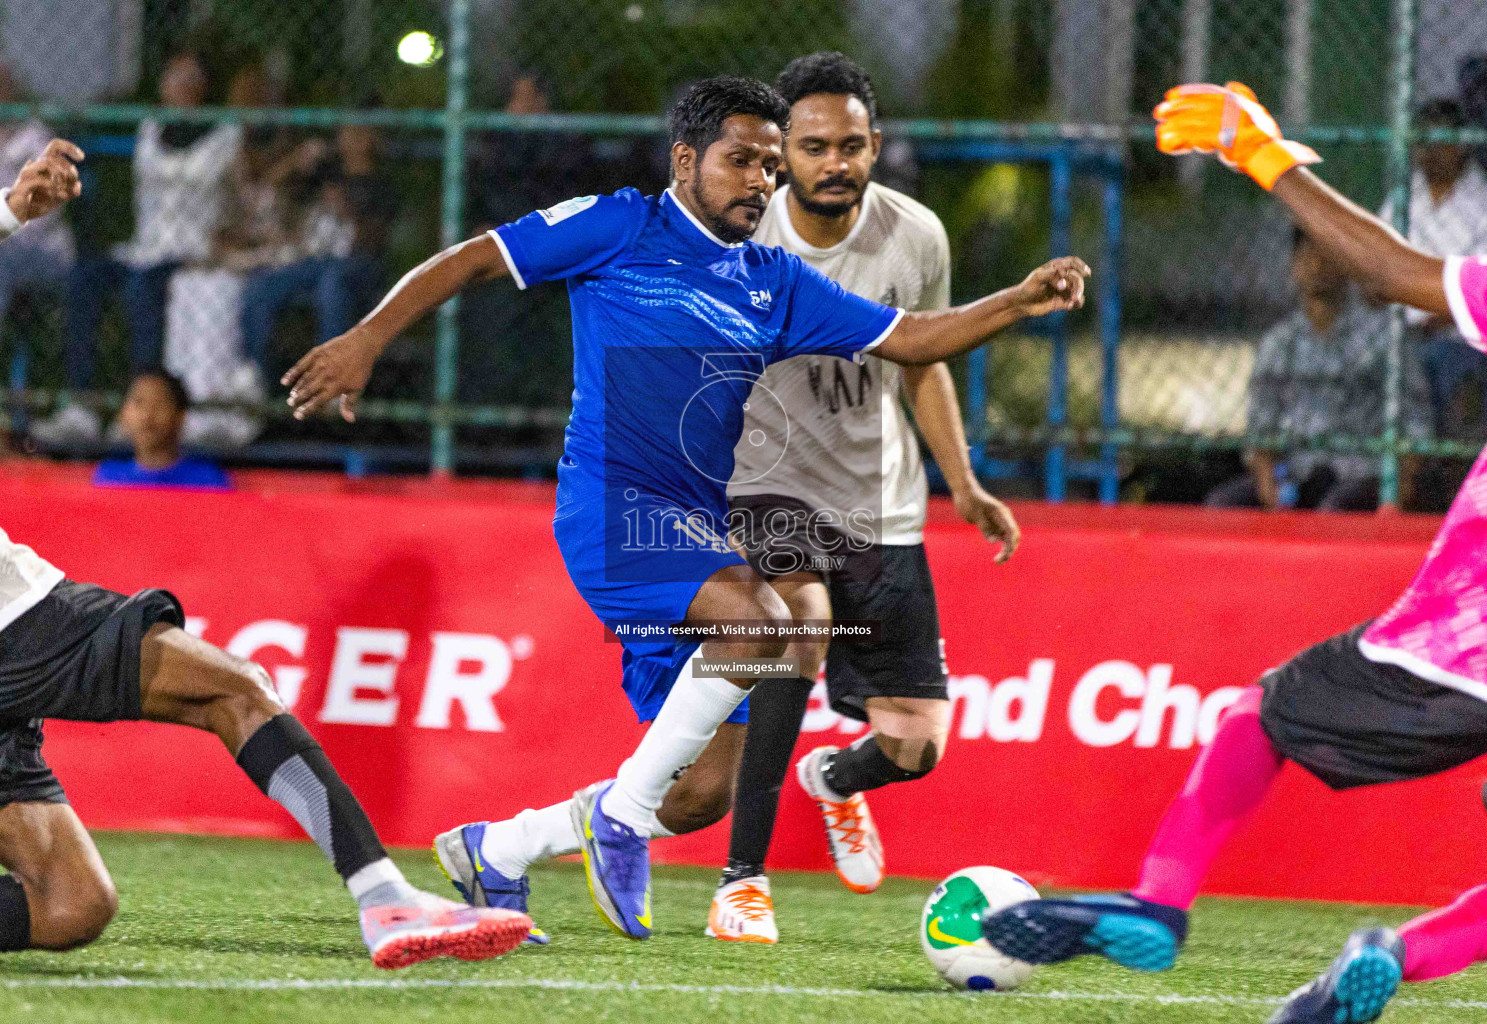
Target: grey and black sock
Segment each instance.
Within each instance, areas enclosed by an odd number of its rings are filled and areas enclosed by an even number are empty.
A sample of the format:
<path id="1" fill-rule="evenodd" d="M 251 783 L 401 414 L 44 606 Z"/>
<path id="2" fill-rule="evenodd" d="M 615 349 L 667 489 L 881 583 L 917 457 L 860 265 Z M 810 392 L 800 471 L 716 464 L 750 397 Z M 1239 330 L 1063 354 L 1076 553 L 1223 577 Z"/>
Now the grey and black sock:
<path id="1" fill-rule="evenodd" d="M 387 884 L 407 886 L 397 868 L 391 863 L 361 805 L 330 763 L 321 747 L 293 715 L 286 713 L 274 717 L 251 736 L 238 753 L 237 762 L 259 789 L 286 809 L 324 853 L 364 907 L 368 896 Z M 391 901 L 377 898 L 376 903 Z M 393 895 L 407 895 L 400 890 Z"/>

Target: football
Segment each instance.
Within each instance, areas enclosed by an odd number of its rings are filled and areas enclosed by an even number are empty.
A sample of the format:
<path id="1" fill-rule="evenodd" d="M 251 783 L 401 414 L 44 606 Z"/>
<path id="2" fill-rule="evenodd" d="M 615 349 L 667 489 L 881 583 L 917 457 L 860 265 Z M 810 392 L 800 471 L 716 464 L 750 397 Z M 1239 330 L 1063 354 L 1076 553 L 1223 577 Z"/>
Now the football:
<path id="1" fill-rule="evenodd" d="M 976 991 L 1006 991 L 1022 986 L 1032 975 L 1033 965 L 1002 955 L 981 936 L 982 916 L 1016 903 L 1040 897 L 1034 887 L 1012 872 L 989 866 L 978 866 L 960 870 L 940 883 L 928 897 L 921 917 L 920 940 L 926 956 L 939 975 L 956 989 Z"/>

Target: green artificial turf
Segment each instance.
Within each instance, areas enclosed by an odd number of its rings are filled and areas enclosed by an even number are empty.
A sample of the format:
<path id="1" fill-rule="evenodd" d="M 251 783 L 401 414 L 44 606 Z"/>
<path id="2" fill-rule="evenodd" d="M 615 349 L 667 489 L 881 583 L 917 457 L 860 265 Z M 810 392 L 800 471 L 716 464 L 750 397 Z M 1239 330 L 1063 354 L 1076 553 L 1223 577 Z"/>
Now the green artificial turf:
<path id="1" fill-rule="evenodd" d="M 1174 971 L 1138 976 L 1091 957 L 1041 971 L 1017 994 L 952 995 L 939 982 L 920 952 L 915 928 L 930 882 L 892 878 L 873 896 L 853 896 L 831 876 L 780 874 L 772 879 L 782 942 L 776 947 L 724 944 L 701 935 L 716 873 L 698 869 L 658 868 L 655 884 L 655 938 L 639 944 L 614 935 L 592 910 L 579 866 L 560 864 L 533 872 L 533 914 L 555 937 L 546 949 L 527 948 L 485 965 L 438 961 L 393 973 L 374 970 L 360 941 L 352 902 L 311 844 L 102 833 L 97 840 L 120 891 L 121 913 L 98 944 L 69 954 L 11 953 L 0 960 L 0 1021 L 92 1022 L 312 1022 L 316 1024 L 472 1020 L 506 1024 L 553 1021 L 776 1022 L 978 1022 L 1058 1024 L 1265 1021 L 1275 1000 L 1325 967 L 1352 929 L 1367 922 L 1398 924 L 1410 915 L 1405 909 L 1214 899 L 1198 903 L 1188 946 Z M 1437 983 L 1403 987 L 1384 1022 L 1487 1021 L 1487 968 Z M 427 854 L 401 850 L 396 856 L 413 882 L 443 893 L 447 886 Z"/>

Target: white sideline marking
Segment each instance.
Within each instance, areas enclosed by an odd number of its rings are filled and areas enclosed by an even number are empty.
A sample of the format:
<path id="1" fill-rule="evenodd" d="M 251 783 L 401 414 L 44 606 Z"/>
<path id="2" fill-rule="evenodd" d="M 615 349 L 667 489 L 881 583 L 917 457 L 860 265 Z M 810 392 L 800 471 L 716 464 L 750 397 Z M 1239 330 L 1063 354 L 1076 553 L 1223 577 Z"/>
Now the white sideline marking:
<path id="1" fill-rule="evenodd" d="M 368 990 L 550 989 L 595 992 L 704 994 L 711 995 L 768 995 L 831 998 L 906 998 L 1005 999 L 1171 1005 L 1211 1005 L 1274 1006 L 1284 1001 L 1278 997 L 1080 992 L 1076 991 L 1012 992 L 988 996 L 971 993 L 925 991 L 921 992 L 781 986 L 694 985 L 662 983 L 595 982 L 567 979 L 529 978 L 505 979 L 402 979 L 398 978 L 314 979 L 137 979 L 125 977 L 74 977 L 68 978 L 0 979 L 0 989 L 269 991 Z M 1463 1010 L 1487 1010 L 1487 1001 L 1452 1000 L 1438 1001 L 1398 997 L 1390 1005 Z"/>

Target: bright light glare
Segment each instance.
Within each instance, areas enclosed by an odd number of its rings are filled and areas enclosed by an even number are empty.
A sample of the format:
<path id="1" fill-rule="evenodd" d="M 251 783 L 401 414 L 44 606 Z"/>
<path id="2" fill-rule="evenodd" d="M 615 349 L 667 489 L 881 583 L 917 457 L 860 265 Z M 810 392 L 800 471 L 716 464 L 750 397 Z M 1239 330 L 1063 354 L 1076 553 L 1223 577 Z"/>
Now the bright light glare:
<path id="1" fill-rule="evenodd" d="M 419 66 L 430 66 L 442 56 L 442 47 L 437 39 L 426 31 L 413 31 L 404 36 L 398 43 L 397 54 L 400 60 L 407 64 Z"/>

